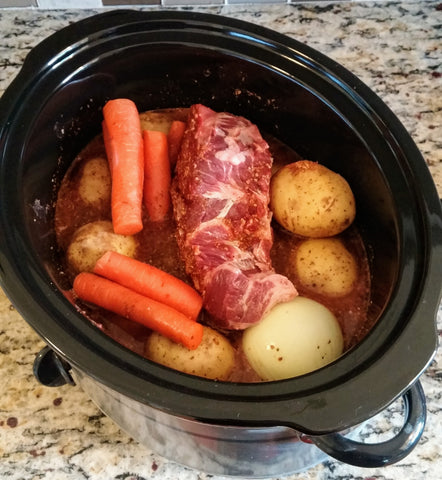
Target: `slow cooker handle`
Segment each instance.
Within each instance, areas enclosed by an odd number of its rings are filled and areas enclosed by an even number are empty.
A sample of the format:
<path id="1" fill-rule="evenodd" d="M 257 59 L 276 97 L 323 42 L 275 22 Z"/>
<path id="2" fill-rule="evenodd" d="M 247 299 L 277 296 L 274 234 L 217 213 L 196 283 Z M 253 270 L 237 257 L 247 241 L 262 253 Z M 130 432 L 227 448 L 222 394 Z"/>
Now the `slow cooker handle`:
<path id="1" fill-rule="evenodd" d="M 42 385 L 54 387 L 66 384 L 76 385 L 70 373 L 69 372 L 71 366 L 52 350 L 49 346 L 45 346 L 35 357 L 33 367 L 33 373 L 35 377 Z"/>
<path id="2" fill-rule="evenodd" d="M 384 466 L 398 462 L 409 454 L 417 444 L 424 430 L 426 419 L 426 399 L 421 385 L 418 380 L 403 395 L 405 415 L 405 422 L 399 433 L 393 438 L 384 442 L 373 444 L 354 441 L 338 433 L 310 437 L 314 444 L 330 456 L 338 460 L 354 466 L 372 468 Z"/>

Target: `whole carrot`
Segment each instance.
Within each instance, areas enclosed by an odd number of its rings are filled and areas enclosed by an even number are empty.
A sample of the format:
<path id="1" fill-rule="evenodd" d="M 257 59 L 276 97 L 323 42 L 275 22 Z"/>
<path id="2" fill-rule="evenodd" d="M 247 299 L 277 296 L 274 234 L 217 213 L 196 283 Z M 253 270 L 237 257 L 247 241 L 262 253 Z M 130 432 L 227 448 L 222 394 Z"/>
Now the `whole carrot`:
<path id="1" fill-rule="evenodd" d="M 144 174 L 144 162 L 143 145 L 139 115 L 135 103 L 128 99 L 118 98 L 107 102 L 103 108 L 103 137 L 110 168 L 112 180 L 112 193 L 111 202 L 113 227 L 116 234 L 131 235 L 142 230 L 142 205 Z"/>
<path id="2" fill-rule="evenodd" d="M 174 120 L 171 124 L 167 137 L 169 149 L 169 158 L 172 169 L 175 165 L 177 160 L 183 137 L 186 126 L 186 123 L 178 120 Z"/>
<path id="3" fill-rule="evenodd" d="M 144 154 L 144 202 L 150 218 L 153 221 L 162 221 L 166 216 L 170 208 L 171 203 L 170 196 L 171 172 L 168 149 L 167 137 L 164 132 L 143 130 Z"/>
<path id="4" fill-rule="evenodd" d="M 153 266 L 113 251 L 108 251 L 96 262 L 93 272 L 104 277 L 116 282 L 141 294 L 168 305 L 173 308 L 181 312 L 191 319 L 196 320 L 202 307 L 202 298 L 196 290 L 178 278 L 163 271 Z"/>
<path id="5" fill-rule="evenodd" d="M 192 350 L 197 348 L 201 342 L 203 334 L 203 326 L 187 317 L 169 306 L 153 300 L 110 280 L 88 272 L 82 272 L 76 276 L 73 286 L 74 292 L 80 299 L 94 304 L 145 326 Z"/>

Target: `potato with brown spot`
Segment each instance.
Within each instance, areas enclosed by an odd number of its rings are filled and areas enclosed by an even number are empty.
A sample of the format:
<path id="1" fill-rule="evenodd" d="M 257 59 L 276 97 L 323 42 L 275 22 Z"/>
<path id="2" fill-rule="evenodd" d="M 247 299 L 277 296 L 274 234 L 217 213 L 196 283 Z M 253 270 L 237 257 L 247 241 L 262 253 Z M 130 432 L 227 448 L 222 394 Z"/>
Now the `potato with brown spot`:
<path id="1" fill-rule="evenodd" d="M 228 340 L 221 334 L 210 327 L 204 326 L 203 338 L 201 344 L 194 350 L 190 350 L 183 346 L 170 340 L 166 337 L 156 332 L 152 333 L 146 342 L 145 353 L 146 357 L 153 361 L 176 370 L 189 374 L 202 377 L 219 380 L 227 380 L 234 366 L 235 356 L 234 349 Z"/>
<path id="2" fill-rule="evenodd" d="M 270 189 L 270 207 L 277 222 L 289 231 L 301 236 L 317 238 L 334 236 L 342 232 L 353 222 L 356 213 L 354 196 L 348 183 L 343 177 L 324 166 L 312 161 L 302 160 L 282 167 L 272 178 Z"/>
<path id="3" fill-rule="evenodd" d="M 311 239 L 301 242 L 294 251 L 291 259 L 294 265 L 298 280 L 303 286 L 316 293 L 334 297 L 348 295 L 354 287 L 357 280 L 358 270 L 356 260 L 340 239 L 334 238 L 323 238 L 321 239 Z"/>
<path id="4" fill-rule="evenodd" d="M 67 250 L 67 263 L 74 273 L 78 273 L 92 270 L 96 262 L 102 255 L 108 251 L 114 251 L 132 257 L 136 256 L 135 255 L 138 244 L 134 237 L 115 234 L 112 225 L 111 221 L 95 221 L 87 224 L 79 228 L 74 234 L 71 242 Z"/>

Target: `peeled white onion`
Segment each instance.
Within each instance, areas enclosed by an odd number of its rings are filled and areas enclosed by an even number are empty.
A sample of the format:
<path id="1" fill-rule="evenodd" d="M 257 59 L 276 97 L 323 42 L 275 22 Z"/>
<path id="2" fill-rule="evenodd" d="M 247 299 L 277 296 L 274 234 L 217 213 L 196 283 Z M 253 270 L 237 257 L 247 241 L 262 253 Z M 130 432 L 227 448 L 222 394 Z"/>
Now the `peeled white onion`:
<path id="1" fill-rule="evenodd" d="M 248 328 L 243 335 L 243 349 L 251 366 L 262 379 L 268 381 L 294 377 L 313 371 L 324 366 L 338 358 L 343 352 L 343 338 L 340 326 L 334 315 L 323 305 L 313 300 L 299 296 L 292 301 L 276 305 L 258 324 Z"/>

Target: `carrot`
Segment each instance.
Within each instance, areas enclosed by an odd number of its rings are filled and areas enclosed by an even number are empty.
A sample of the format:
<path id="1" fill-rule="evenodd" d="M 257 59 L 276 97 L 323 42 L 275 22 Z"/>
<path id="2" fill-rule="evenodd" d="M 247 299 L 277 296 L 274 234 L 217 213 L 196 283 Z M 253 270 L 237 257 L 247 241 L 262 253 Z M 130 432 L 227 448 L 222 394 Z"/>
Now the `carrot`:
<path id="1" fill-rule="evenodd" d="M 198 292 L 189 285 L 177 278 L 155 267 L 131 258 L 113 251 L 108 251 L 96 262 L 93 272 L 106 278 L 114 281 L 143 295 L 168 305 L 173 308 L 179 311 L 191 319 L 196 320 L 202 307 L 202 299 Z"/>
<path id="2" fill-rule="evenodd" d="M 92 303 L 145 326 L 192 350 L 198 347 L 202 340 L 203 330 L 202 324 L 195 322 L 173 308 L 144 296 L 112 281 L 89 272 L 82 272 L 75 277 L 73 287 L 75 294 L 81 299 L 87 302 Z"/>
<path id="3" fill-rule="evenodd" d="M 120 98 L 107 102 L 103 108 L 103 137 L 110 168 L 112 180 L 112 194 L 111 198 L 112 220 L 115 233 L 125 235 L 132 235 L 142 230 L 142 201 L 144 174 L 143 145 L 139 115 L 135 103 L 128 99 Z"/>
<path id="4" fill-rule="evenodd" d="M 186 123 L 178 120 L 174 120 L 171 125 L 167 136 L 168 138 L 169 154 L 169 158 L 172 168 L 175 166 L 181 145 L 184 132 L 186 127 Z"/>
<path id="5" fill-rule="evenodd" d="M 145 173 L 144 180 L 144 199 L 145 205 L 151 220 L 156 222 L 164 220 L 169 210 L 171 202 L 170 197 L 171 173 L 168 150 L 167 137 L 165 133 L 158 131 L 153 131 L 143 130 L 144 150 L 144 169 Z"/>

